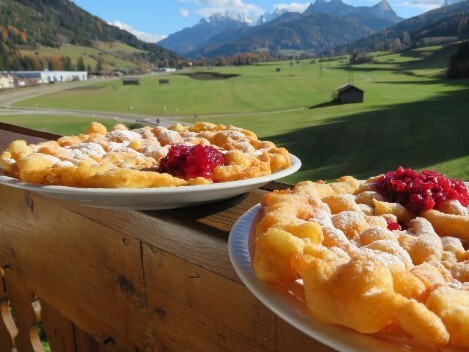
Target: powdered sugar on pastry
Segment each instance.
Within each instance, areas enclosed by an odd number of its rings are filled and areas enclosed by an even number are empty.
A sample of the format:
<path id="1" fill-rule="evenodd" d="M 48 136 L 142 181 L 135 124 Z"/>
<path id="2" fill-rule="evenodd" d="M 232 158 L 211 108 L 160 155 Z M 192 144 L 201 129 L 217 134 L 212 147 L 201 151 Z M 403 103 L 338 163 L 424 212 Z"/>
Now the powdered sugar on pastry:
<path id="1" fill-rule="evenodd" d="M 245 179 L 267 175 L 290 166 L 292 162 L 286 149 L 277 147 L 272 143 L 258 140 L 254 133 L 236 127 L 199 122 L 192 126 L 175 125 L 168 128 L 162 126 L 152 127 L 148 126 L 130 131 L 122 124 L 117 124 L 109 131 L 101 124 L 94 122 L 88 126 L 85 134 L 61 137 L 57 140 L 28 145 L 25 141 L 14 141 L 0 156 L 0 166 L 5 174 L 17 178 L 26 177 L 29 182 L 66 185 L 77 187 L 84 185 L 91 188 L 95 184 L 101 187 L 160 187 L 188 185 L 215 182 L 224 182 Z M 202 174 L 207 175 L 205 180 L 194 180 L 184 174 L 165 175 L 150 175 L 145 172 L 158 173 L 159 164 L 168 154 L 170 149 L 178 146 L 215 148 L 222 155 L 214 170 Z M 211 163 L 202 160 L 199 153 L 198 165 L 204 167 Z M 263 146 L 262 154 L 257 153 L 256 146 Z M 51 156 L 62 162 L 51 163 Z M 172 172 L 176 170 L 170 168 L 161 173 Z M 117 171 L 115 169 L 127 169 L 133 172 Z M 67 168 L 71 162 L 77 169 Z M 20 161 L 32 154 L 27 161 Z M 227 153 L 238 152 L 235 156 Z M 60 172 L 56 172 L 55 168 L 61 168 Z M 193 166 L 197 163 L 192 158 Z M 67 172 L 74 176 L 67 177 Z M 122 177 L 131 178 L 123 181 Z M 187 173 L 192 176 L 197 173 Z M 196 148 L 192 150 L 206 150 Z"/>
<path id="2" fill-rule="evenodd" d="M 364 333 L 392 334 L 398 328 L 399 334 L 391 338 L 392 342 L 401 340 L 407 345 L 423 347 L 431 351 L 441 350 L 461 351 L 469 348 L 469 219 L 466 208 L 454 200 L 440 204 L 438 210 L 415 212 L 415 206 L 411 212 L 400 204 L 378 193 L 373 185 L 380 177 L 371 178 L 363 185 L 349 177 L 344 177 L 333 183 L 303 181 L 296 185 L 292 192 L 276 191 L 264 197 L 265 215 L 259 222 L 264 224 L 280 222 L 266 219 L 276 218 L 278 207 L 271 207 L 269 200 L 279 198 L 284 208 L 295 198 L 293 209 L 283 209 L 281 222 L 294 223 L 300 219 L 298 201 L 307 203 L 313 215 L 308 220 L 321 228 L 322 236 L 315 237 L 323 240 L 297 246 L 288 258 L 284 251 L 281 260 L 294 274 L 283 276 L 278 273 L 286 271 L 279 267 L 277 255 L 283 249 L 280 240 L 292 241 L 300 235 L 284 226 L 282 236 L 271 242 L 264 241 L 262 246 L 256 246 L 252 263 L 253 269 L 259 279 L 273 283 L 282 284 L 300 277 L 303 281 L 307 307 L 314 318 L 327 323 L 342 325 Z M 258 240 L 272 229 L 264 225 L 256 233 Z M 447 228 L 452 228 L 456 235 L 452 237 Z M 455 182 L 456 188 L 461 189 L 461 182 Z M 464 202 L 467 194 L 463 192 L 462 198 Z M 447 221 L 456 221 L 455 226 Z M 451 197 L 455 197 L 454 193 L 448 192 Z M 441 231 L 443 222 L 446 230 Z M 445 218 L 438 213 L 445 212 Z"/>
<path id="3" fill-rule="evenodd" d="M 64 148 L 74 151 L 78 150 L 78 151 L 82 153 L 81 155 L 84 156 L 84 155 L 88 156 L 92 158 L 101 158 L 105 156 L 106 152 L 100 144 L 92 142 L 88 143 L 81 143 L 77 145 L 73 145 Z M 76 158 L 80 158 L 78 155 Z"/>
<path id="4" fill-rule="evenodd" d="M 109 141 L 121 143 L 126 142 L 131 142 L 135 140 L 138 140 L 142 138 L 141 134 L 140 134 L 136 132 L 125 130 L 115 130 L 108 132 L 106 135 L 106 139 Z"/>

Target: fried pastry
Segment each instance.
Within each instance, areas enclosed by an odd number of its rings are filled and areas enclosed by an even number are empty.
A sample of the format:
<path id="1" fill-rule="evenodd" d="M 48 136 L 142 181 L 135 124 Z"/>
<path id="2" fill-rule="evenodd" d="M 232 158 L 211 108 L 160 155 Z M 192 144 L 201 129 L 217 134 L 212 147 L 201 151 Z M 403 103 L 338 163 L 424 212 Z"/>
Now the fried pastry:
<path id="1" fill-rule="evenodd" d="M 160 126 L 128 130 L 123 124 L 117 124 L 109 131 L 101 123 L 93 122 L 87 128 L 85 133 L 77 135 L 60 137 L 57 141 L 49 141 L 36 144 L 29 144 L 21 140 L 13 141 L 0 156 L 0 166 L 4 174 L 28 182 L 49 185 L 59 185 L 77 187 L 120 188 L 135 188 L 195 185 L 246 179 L 267 175 L 291 166 L 290 156 L 285 148 L 278 148 L 272 142 L 260 141 L 252 131 L 236 127 L 199 122 L 192 126 L 175 125 L 168 128 Z"/>
<path id="2" fill-rule="evenodd" d="M 396 171 L 368 179 L 362 183 L 350 177 L 344 177 L 333 183 L 304 181 L 287 190 L 277 191 L 265 195 L 261 203 L 265 213 L 256 226 L 256 244 L 252 262 L 254 272 L 259 280 L 281 285 L 301 280 L 304 288 L 305 303 L 312 317 L 322 322 L 344 326 L 362 333 L 373 334 L 394 334 L 404 339 L 405 343 L 435 350 L 450 348 L 457 350 L 469 348 L 469 216 L 467 210 L 469 199 L 467 187 L 460 180 L 451 180 L 433 171 L 418 172 L 400 167 Z M 300 225 L 306 231 L 299 231 Z"/>

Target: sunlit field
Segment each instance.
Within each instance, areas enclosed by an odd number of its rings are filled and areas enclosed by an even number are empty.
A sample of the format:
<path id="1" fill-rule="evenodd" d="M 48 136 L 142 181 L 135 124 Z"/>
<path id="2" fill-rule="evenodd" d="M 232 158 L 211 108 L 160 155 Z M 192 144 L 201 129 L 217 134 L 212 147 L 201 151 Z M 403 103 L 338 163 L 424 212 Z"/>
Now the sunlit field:
<path id="1" fill-rule="evenodd" d="M 326 62 L 306 60 L 266 64 L 256 66 L 192 69 L 184 73 L 204 72 L 239 75 L 228 79 L 198 80 L 183 74 L 168 75 L 169 84 L 160 84 L 158 74 L 140 78 L 140 86 L 124 85 L 119 81 L 92 85 L 20 102 L 19 106 L 119 112 L 164 117 L 181 122 L 208 121 L 239 126 L 255 131 L 260 138 L 271 140 L 287 148 L 302 160 L 303 166 L 300 171 L 284 180 L 290 183 L 305 179 L 334 179 L 345 174 L 365 178 L 403 165 L 417 169 L 430 168 L 444 172 L 450 176 L 469 180 L 469 143 L 467 138 L 469 102 L 469 80 L 448 80 L 443 77 L 449 58 L 455 47 L 429 47 L 398 54 L 376 53 L 374 63 L 353 66 L 351 70 L 343 58 Z M 365 91 L 365 103 L 337 105 L 331 102 L 332 93 L 348 82 Z M 20 117 L 11 117 L 9 121 L 53 129 L 55 124 L 63 124 L 69 117 L 52 117 L 47 122 L 41 115 L 39 124 L 31 120 L 22 122 Z"/>
<path id="2" fill-rule="evenodd" d="M 77 116 L 65 116 L 56 115 L 52 116 L 36 115 L 22 115 L 20 116 L 16 115 L 4 116 L 0 115 L 0 122 L 18 125 L 30 128 L 37 130 L 55 133 L 61 135 L 69 135 L 79 133 L 84 133 L 88 124 L 94 121 L 99 122 L 106 126 L 109 129 L 117 123 L 123 123 L 113 119 Z M 142 126 L 136 123 L 128 124 L 129 123 L 124 123 L 129 128 L 137 128 Z"/>

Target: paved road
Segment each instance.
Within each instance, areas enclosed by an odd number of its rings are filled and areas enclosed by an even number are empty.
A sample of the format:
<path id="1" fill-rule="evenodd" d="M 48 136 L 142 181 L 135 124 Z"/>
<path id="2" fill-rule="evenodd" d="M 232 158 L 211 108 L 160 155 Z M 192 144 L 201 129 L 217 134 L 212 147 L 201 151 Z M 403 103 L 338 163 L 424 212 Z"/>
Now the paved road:
<path id="1" fill-rule="evenodd" d="M 0 91 L 0 115 L 61 115 L 86 116 L 113 119 L 117 121 L 132 122 L 142 122 L 148 124 L 157 124 L 157 120 L 162 125 L 170 125 L 175 123 L 165 117 L 155 116 L 150 116 L 122 113 L 109 112 L 85 110 L 61 109 L 27 108 L 21 107 L 21 108 L 13 106 L 16 102 L 56 92 L 63 90 L 76 88 L 101 82 L 106 82 L 121 79 L 118 77 L 104 79 L 50 84 L 2 91 Z"/>
<path id="2" fill-rule="evenodd" d="M 69 82 L 42 85 L 34 87 L 21 88 L 10 90 L 0 91 L 0 116 L 3 115 L 61 115 L 86 116 L 113 119 L 117 121 L 128 122 L 137 122 L 156 125 L 170 126 L 176 122 L 174 119 L 163 116 L 151 116 L 123 113 L 84 110 L 62 109 L 46 109 L 38 107 L 24 108 L 15 107 L 14 104 L 20 101 L 64 90 L 80 87 L 93 84 L 100 82 L 106 82 L 120 79 L 120 77 L 112 77 L 114 78 L 97 79 L 93 79 L 85 81 Z M 217 114 L 213 116 L 233 117 L 251 115 L 259 115 L 285 113 L 302 110 L 308 107 L 300 107 L 276 111 L 269 111 L 245 113 Z M 184 117 L 192 117 L 193 115 L 187 116 L 178 116 L 179 118 Z M 207 117 L 211 115 L 203 115 Z"/>

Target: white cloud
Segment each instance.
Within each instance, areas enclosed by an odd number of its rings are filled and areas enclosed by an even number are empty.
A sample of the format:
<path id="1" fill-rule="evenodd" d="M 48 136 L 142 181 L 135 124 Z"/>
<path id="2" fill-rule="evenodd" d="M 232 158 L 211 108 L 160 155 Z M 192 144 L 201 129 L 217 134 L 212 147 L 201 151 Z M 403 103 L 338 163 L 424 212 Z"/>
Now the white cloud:
<path id="1" fill-rule="evenodd" d="M 185 9 L 180 9 L 179 12 L 180 16 L 184 18 L 185 18 L 189 17 L 190 13 L 189 10 Z"/>
<path id="2" fill-rule="evenodd" d="M 274 8 L 280 10 L 285 10 L 289 12 L 298 12 L 302 13 L 303 12 L 307 9 L 310 4 L 310 2 L 304 3 L 299 3 L 293 2 L 289 4 L 278 4 L 274 5 Z"/>
<path id="3" fill-rule="evenodd" d="M 263 9 L 256 5 L 252 4 L 246 3 L 242 0 L 179 0 L 182 2 L 196 4 L 199 8 L 195 12 L 199 15 L 204 17 L 208 17 L 216 13 L 224 13 L 228 12 L 233 13 L 249 15 L 255 17 L 256 17 L 265 12 Z"/>
<path id="4" fill-rule="evenodd" d="M 401 3 L 396 3 L 396 5 L 404 7 L 420 9 L 426 11 L 441 7 L 444 1 L 440 0 L 415 0 L 413 1 L 404 1 Z"/>
<path id="5" fill-rule="evenodd" d="M 110 23 L 110 24 L 120 28 L 128 32 L 133 34 L 142 41 L 154 43 L 164 39 L 168 36 L 164 35 L 152 34 L 136 30 L 131 26 L 116 20 L 117 21 L 111 22 Z"/>

